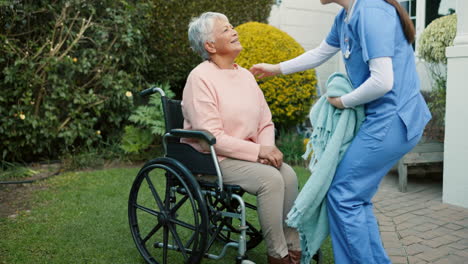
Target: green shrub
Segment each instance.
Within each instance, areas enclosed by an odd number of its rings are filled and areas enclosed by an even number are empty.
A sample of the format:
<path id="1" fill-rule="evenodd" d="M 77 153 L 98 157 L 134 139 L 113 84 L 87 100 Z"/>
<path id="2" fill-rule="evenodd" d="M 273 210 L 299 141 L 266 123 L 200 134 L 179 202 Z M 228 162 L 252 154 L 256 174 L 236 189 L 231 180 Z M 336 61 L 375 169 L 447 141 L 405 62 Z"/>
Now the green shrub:
<path id="1" fill-rule="evenodd" d="M 446 82 L 447 78 L 446 67 L 447 62 L 446 53 L 446 48 L 452 45 L 456 34 L 457 15 L 453 14 L 439 18 L 430 23 L 422 33 L 419 44 L 419 55 L 428 62 L 428 69 L 433 80 L 433 86 L 428 98 L 428 105 L 431 111 L 433 118 L 426 128 L 426 133 L 429 138 L 435 138 L 439 140 L 443 140 L 443 135 L 437 127 L 442 128 L 444 127 L 445 120 L 446 90 Z"/>
<path id="2" fill-rule="evenodd" d="M 165 124 L 160 94 L 158 93 L 151 95 L 147 105 L 138 106 L 128 119 L 134 124 L 125 127 L 125 132 L 122 139 L 122 144 L 121 146 L 124 151 L 128 153 L 139 153 L 149 147 L 154 142 L 161 138 L 165 132 Z M 162 88 L 165 93 L 167 98 L 173 98 L 174 94 L 170 89 L 169 85 L 167 83 L 163 85 L 157 85 L 158 87 Z"/>
<path id="3" fill-rule="evenodd" d="M 148 68 L 154 57 L 149 51 L 146 35 L 149 20 L 148 12 L 151 6 L 149 1 L 115 1 L 111 0 L 93 1 L 75 0 L 39 1 L 13 1 L 8 5 L 1 6 L 0 43 L 0 90 L 0 138 L 1 159 L 13 161 L 26 161 L 57 158 L 67 152 L 81 148 L 88 148 L 110 138 L 119 138 L 125 122 L 132 106 L 132 98 L 126 96 L 127 91 L 134 92 L 147 87 Z"/>
<path id="4" fill-rule="evenodd" d="M 275 124 L 280 127 L 286 127 L 296 125 L 304 120 L 315 98 L 317 81 L 315 75 L 315 70 L 309 70 L 288 75 L 281 75 L 262 79 L 258 81 L 260 87 L 263 91 L 272 113 Z M 248 69 L 256 63 L 265 62 L 274 64 L 291 59 L 303 53 L 304 49 L 291 37 L 286 33 L 270 25 L 254 22 L 250 22 L 241 25 L 236 28 L 239 34 L 239 38 L 242 45 L 243 49 L 236 61 L 241 66 Z"/>
<path id="5" fill-rule="evenodd" d="M 276 144 L 283 154 L 283 160 L 290 165 L 303 165 L 306 163 L 302 157 L 305 151 L 305 139 L 294 130 L 288 129 L 280 129 L 279 136 L 280 137 L 276 140 Z"/>
<path id="6" fill-rule="evenodd" d="M 453 45 L 453 41 L 455 37 L 456 33 L 457 18 L 456 14 L 453 14 L 439 18 L 431 22 L 426 28 L 421 35 L 419 43 L 419 47 L 418 51 L 420 56 L 428 62 L 431 63 L 447 63 L 446 52 L 446 48 Z"/>
<path id="7" fill-rule="evenodd" d="M 169 81 L 174 92 L 180 97 L 188 75 L 195 66 L 201 62 L 201 58 L 190 49 L 187 35 L 188 25 L 192 17 L 197 17 L 206 11 L 219 12 L 225 14 L 233 25 L 238 25 L 250 21 L 267 22 L 273 2 L 272 0 L 238 0 L 234 1 L 226 0 L 211 0 L 183 1 L 153 0 L 154 5 L 153 20 L 151 31 L 153 36 L 151 45 L 157 58 L 151 68 L 152 72 L 153 82 Z"/>

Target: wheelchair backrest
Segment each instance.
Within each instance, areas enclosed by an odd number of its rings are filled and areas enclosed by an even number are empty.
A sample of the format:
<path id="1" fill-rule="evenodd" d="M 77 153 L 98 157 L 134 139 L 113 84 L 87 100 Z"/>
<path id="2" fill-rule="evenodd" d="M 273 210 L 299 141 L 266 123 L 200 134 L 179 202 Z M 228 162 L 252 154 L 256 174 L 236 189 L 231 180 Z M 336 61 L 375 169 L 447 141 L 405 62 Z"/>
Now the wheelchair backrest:
<path id="1" fill-rule="evenodd" d="M 166 132 L 168 132 L 172 129 L 179 129 L 183 128 L 184 117 L 183 117 L 181 105 L 181 101 L 179 100 L 168 99 L 167 97 L 163 96 L 161 99 L 162 101 L 165 123 Z"/>

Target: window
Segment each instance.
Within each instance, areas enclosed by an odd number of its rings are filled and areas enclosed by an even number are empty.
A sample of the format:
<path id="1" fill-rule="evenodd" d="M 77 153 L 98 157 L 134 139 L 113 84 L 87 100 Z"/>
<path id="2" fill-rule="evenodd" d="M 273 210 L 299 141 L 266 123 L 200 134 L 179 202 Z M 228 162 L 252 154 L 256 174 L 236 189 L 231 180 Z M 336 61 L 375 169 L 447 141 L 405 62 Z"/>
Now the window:
<path id="1" fill-rule="evenodd" d="M 415 0 L 400 0 L 400 5 L 402 5 L 407 11 L 409 15 L 411 20 L 412 20 L 414 25 L 416 25 L 416 10 L 417 1 Z"/>

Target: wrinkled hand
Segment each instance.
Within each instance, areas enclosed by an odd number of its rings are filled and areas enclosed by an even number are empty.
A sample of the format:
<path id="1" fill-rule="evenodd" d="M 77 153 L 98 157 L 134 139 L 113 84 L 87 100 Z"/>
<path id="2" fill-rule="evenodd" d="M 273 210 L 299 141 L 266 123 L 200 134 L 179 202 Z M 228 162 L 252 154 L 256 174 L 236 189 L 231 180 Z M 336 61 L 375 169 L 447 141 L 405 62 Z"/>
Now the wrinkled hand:
<path id="1" fill-rule="evenodd" d="M 275 64 L 259 63 L 261 64 L 257 64 L 253 65 L 250 69 L 250 72 L 255 76 L 260 79 L 266 77 L 273 76 L 281 73 L 280 66 L 279 64 Z"/>
<path id="2" fill-rule="evenodd" d="M 272 166 L 272 165 L 267 159 L 259 158 L 257 161 L 257 162 L 265 165 L 269 165 Z"/>
<path id="3" fill-rule="evenodd" d="M 269 162 L 268 166 L 269 165 L 271 165 L 279 169 L 282 165 L 283 159 L 283 155 L 281 151 L 275 146 L 260 146 L 259 160 L 261 161 L 263 159 Z"/>
<path id="4" fill-rule="evenodd" d="M 339 109 L 343 109 L 345 108 L 341 100 L 341 97 L 327 97 L 328 102 L 334 106 L 335 107 Z"/>

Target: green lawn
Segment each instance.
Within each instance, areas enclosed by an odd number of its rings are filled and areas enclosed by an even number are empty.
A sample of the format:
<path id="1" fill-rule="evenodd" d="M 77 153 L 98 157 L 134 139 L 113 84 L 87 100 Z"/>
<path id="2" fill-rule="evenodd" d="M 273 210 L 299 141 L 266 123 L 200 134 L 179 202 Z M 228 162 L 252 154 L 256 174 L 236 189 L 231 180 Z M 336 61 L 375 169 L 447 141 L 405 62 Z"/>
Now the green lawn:
<path id="1" fill-rule="evenodd" d="M 129 190 L 139 168 L 118 168 L 104 170 L 66 173 L 34 184 L 43 185 L 32 195 L 33 205 L 30 211 L 20 212 L 16 218 L 0 218 L 0 263 L 140 263 L 144 263 L 137 250 L 131 237 L 127 217 L 127 203 Z M 248 252 L 250 259 L 257 263 L 266 263 L 264 242 L 256 248 Z M 220 261 L 206 260 L 202 263 L 234 263 L 235 250 L 231 248 L 227 256 Z M 325 259 L 324 263 L 333 263 L 330 243 L 328 239 L 323 248 Z M 305 168 L 295 167 L 302 186 L 310 175 Z M 255 197 L 246 197 L 251 201 Z M 177 259 L 171 263 L 178 263 Z"/>

